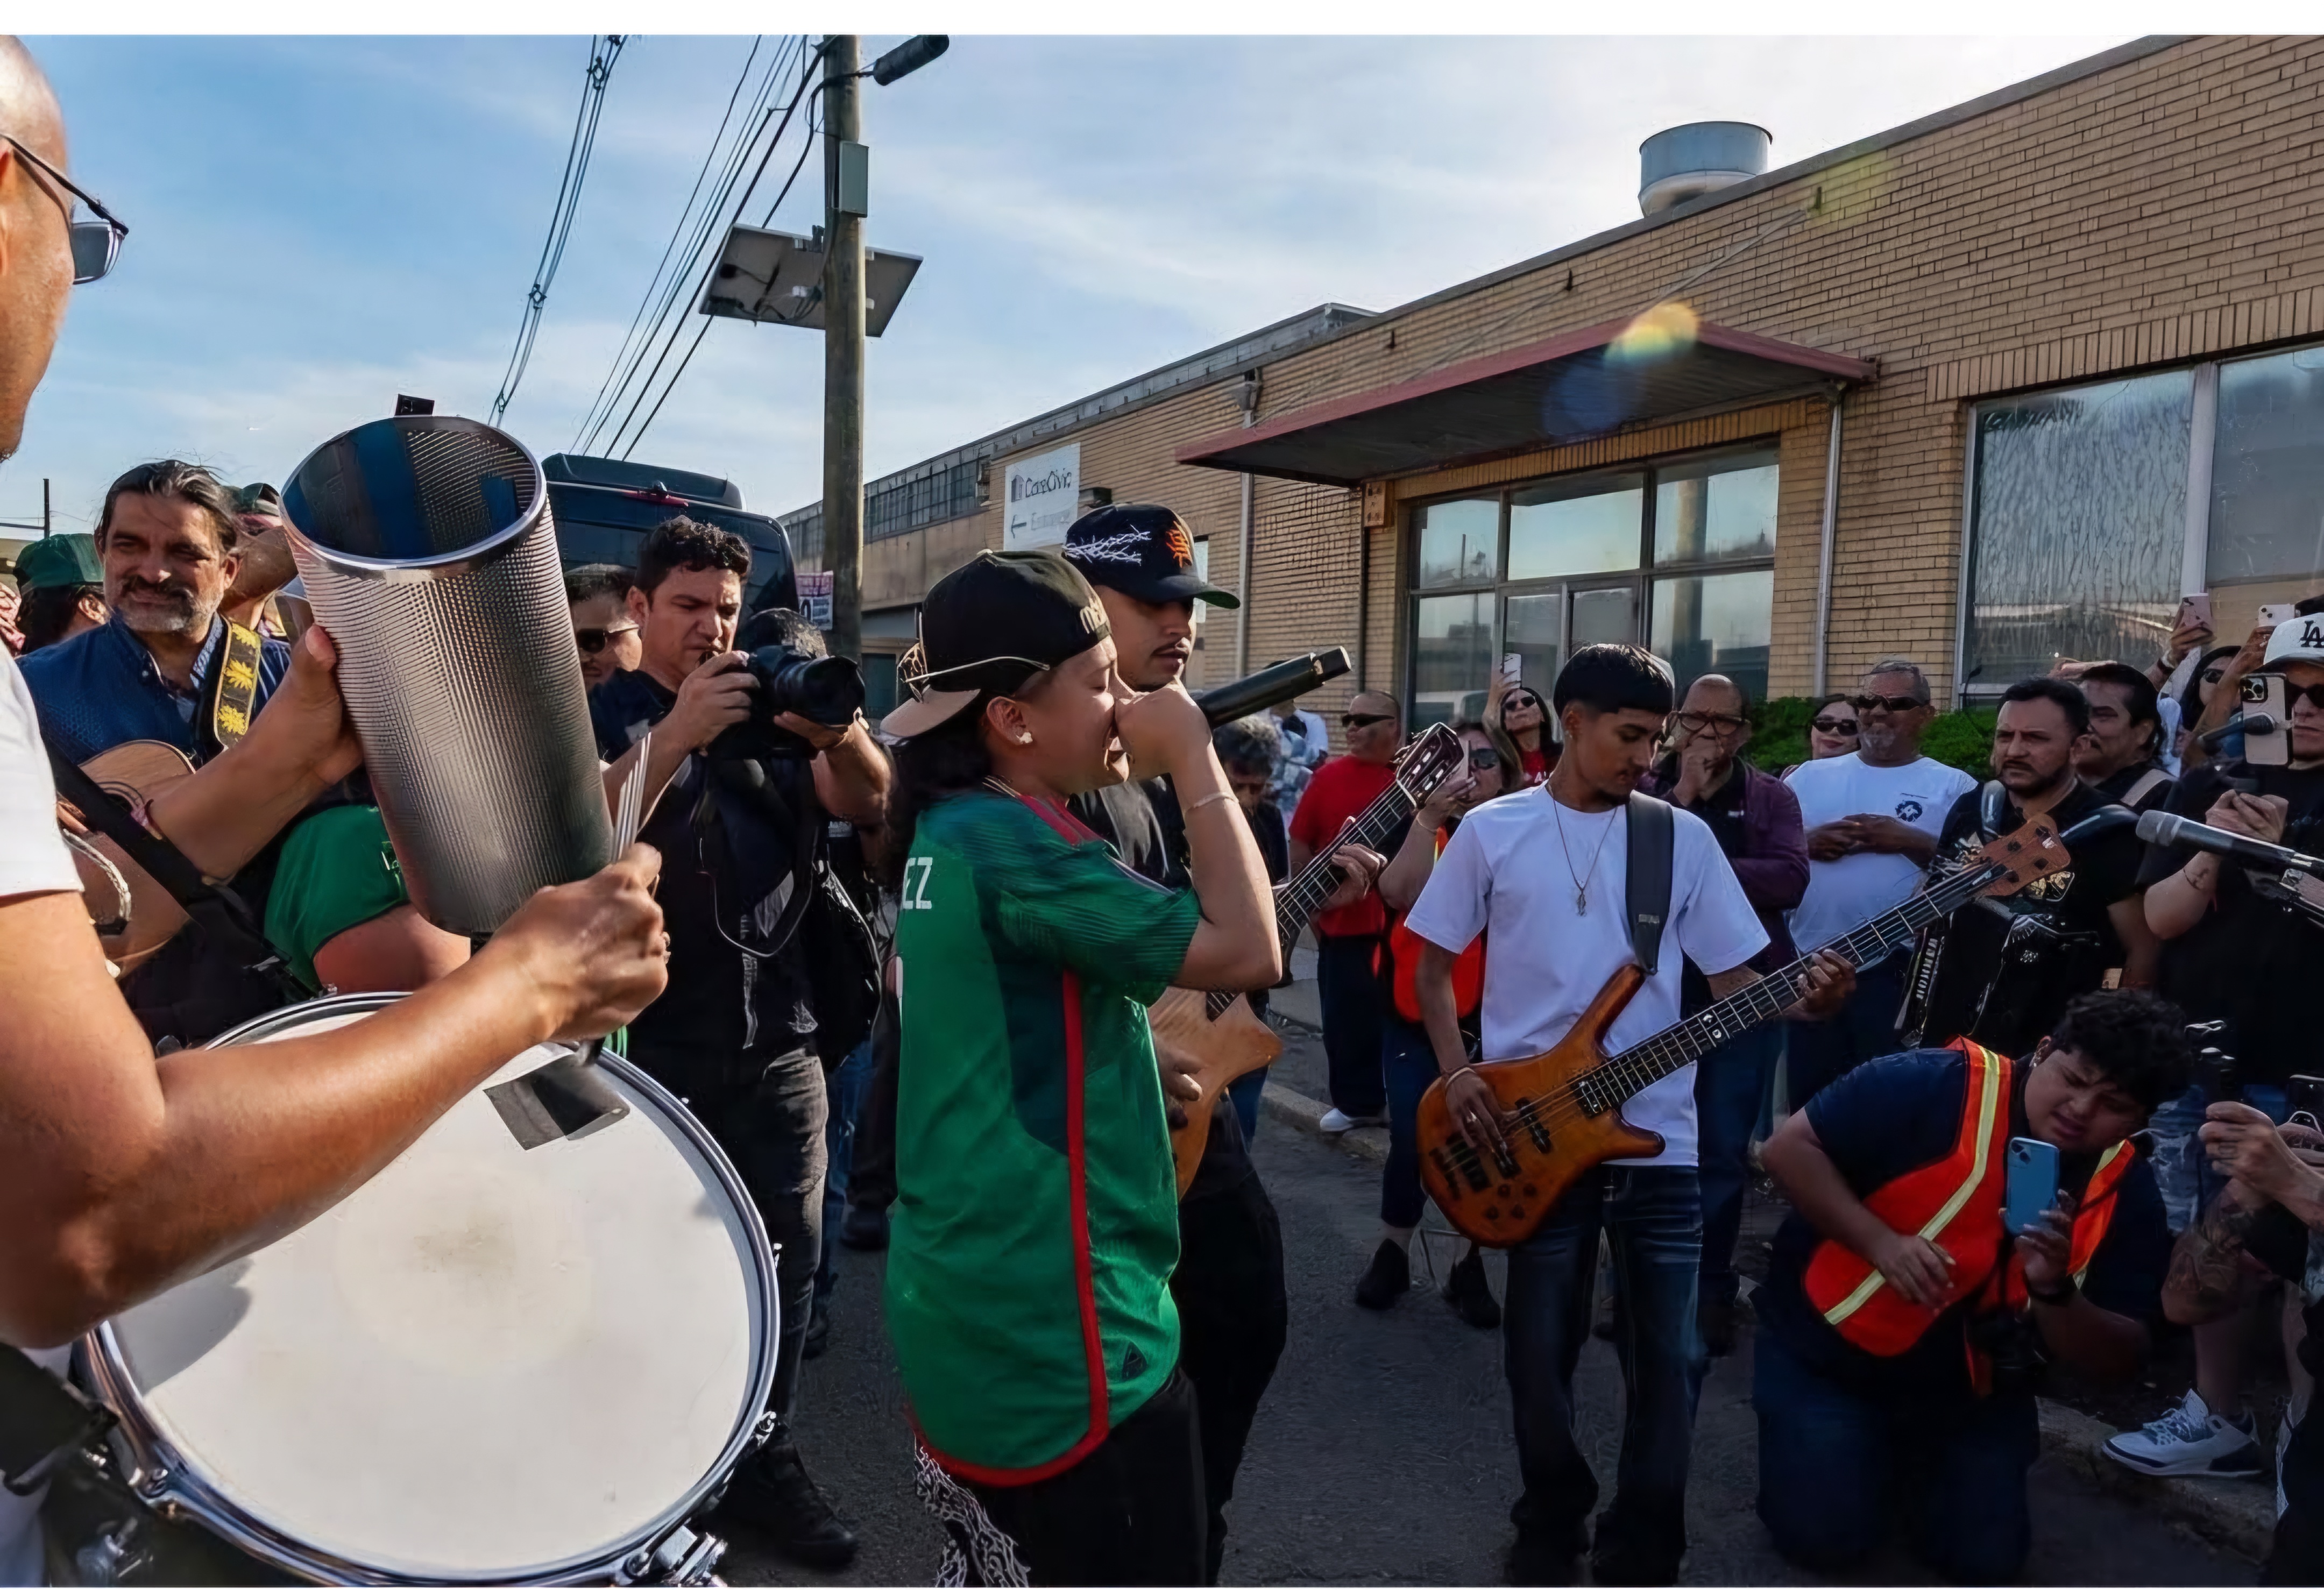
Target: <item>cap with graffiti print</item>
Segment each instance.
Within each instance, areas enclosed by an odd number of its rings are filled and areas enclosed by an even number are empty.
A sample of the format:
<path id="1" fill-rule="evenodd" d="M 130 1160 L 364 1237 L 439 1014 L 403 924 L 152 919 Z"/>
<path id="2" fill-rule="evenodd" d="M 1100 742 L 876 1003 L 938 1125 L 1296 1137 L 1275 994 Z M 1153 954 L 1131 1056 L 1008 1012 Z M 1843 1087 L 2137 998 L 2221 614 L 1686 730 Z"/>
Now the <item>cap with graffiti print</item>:
<path id="1" fill-rule="evenodd" d="M 1114 589 L 1142 602 L 1162 603 L 1197 599 L 1230 610 L 1240 606 L 1238 596 L 1208 582 L 1196 570 L 1194 538 L 1185 521 L 1172 509 L 1152 504 L 1107 504 L 1084 515 L 1070 527 L 1062 551 L 1093 585 Z"/>

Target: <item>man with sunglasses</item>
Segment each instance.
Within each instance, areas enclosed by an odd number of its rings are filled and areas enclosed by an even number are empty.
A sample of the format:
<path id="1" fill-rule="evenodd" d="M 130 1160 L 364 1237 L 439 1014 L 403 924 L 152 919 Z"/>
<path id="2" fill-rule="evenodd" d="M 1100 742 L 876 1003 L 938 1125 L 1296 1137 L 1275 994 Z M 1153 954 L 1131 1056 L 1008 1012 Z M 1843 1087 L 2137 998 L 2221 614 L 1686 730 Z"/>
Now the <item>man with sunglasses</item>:
<path id="1" fill-rule="evenodd" d="M 1852 702 L 1858 718 L 1858 745 L 1855 752 L 1802 764 L 1786 778 L 1801 807 L 1811 868 L 1806 892 L 1789 919 L 1791 936 L 1803 950 L 1821 947 L 1895 906 L 1916 891 L 1950 808 L 1976 782 L 1966 774 L 1920 754 L 1920 740 L 1935 716 L 1925 676 L 1912 659 L 1893 656 L 1877 659 L 1863 676 Z M 1904 951 L 1857 970 L 1857 988 L 1836 1020 L 1793 1024 L 1787 1034 L 1787 1100 L 1796 1109 L 1824 1085 L 1862 1061 L 1893 1051 L 1909 957 Z"/>
<path id="2" fill-rule="evenodd" d="M 627 599 L 634 582 L 630 571 L 613 564 L 593 564 L 567 570 L 566 587 L 586 689 L 593 691 L 617 673 L 640 669 L 644 659 L 641 627 L 628 611 Z"/>
<path id="3" fill-rule="evenodd" d="M 1784 782 L 1752 767 L 1740 754 L 1752 737 L 1748 699 L 1739 684 L 1714 673 L 1691 683 L 1676 716 L 1670 750 L 1655 766 L 1640 787 L 1700 817 L 1710 828 L 1769 941 L 1748 964 L 1764 976 L 1796 958 L 1783 917 L 1800 902 L 1808 882 L 1809 863 L 1798 800 Z M 1783 1027 L 1770 1023 L 1738 1034 L 1699 1062 L 1694 1084 L 1704 1226 L 1697 1319 L 1709 1354 L 1721 1357 L 1733 1351 L 1738 1285 L 1733 1262 L 1748 1172 L 1748 1146 L 1782 1048 Z M 1690 1015 L 1713 1002 L 1702 970 L 1689 963 L 1683 970 L 1682 1011 Z"/>
<path id="4" fill-rule="evenodd" d="M 1386 1124 L 1387 1099 L 1383 1067 L 1381 1015 L 1386 997 L 1378 968 L 1388 919 L 1377 894 L 1319 913 L 1313 925 L 1318 947 L 1318 981 L 1331 1107 L 1321 1123 L 1327 1133 Z M 1363 691 L 1351 698 L 1341 719 L 1347 751 L 1318 767 L 1299 801 L 1289 827 L 1290 867 L 1295 875 L 1394 781 L 1394 761 L 1402 742 L 1400 708 L 1393 696 Z"/>

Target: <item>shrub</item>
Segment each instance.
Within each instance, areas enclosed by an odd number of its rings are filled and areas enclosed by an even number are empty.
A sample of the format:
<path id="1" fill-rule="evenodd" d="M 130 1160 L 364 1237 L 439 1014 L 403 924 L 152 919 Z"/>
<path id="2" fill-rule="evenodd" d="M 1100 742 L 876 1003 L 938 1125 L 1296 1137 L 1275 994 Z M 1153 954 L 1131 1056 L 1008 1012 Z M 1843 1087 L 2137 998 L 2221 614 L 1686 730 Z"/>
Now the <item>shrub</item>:
<path id="1" fill-rule="evenodd" d="M 1769 772 L 1778 772 L 1808 758 L 1807 727 L 1814 713 L 1812 697 L 1784 697 L 1755 703 L 1752 712 L 1754 736 L 1746 754 L 1754 764 Z M 1990 776 L 1989 749 L 1997 712 L 1993 707 L 1979 707 L 1941 713 L 1932 722 L 1922 741 L 1922 753 L 1981 780 Z"/>

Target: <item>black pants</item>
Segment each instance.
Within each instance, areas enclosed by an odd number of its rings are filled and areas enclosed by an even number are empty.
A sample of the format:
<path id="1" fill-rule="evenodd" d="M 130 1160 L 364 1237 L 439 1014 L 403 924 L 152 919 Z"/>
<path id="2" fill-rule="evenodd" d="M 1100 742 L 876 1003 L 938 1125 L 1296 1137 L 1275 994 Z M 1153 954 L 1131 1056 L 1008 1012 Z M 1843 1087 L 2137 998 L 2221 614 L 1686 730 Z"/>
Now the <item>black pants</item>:
<path id="1" fill-rule="evenodd" d="M 872 1034 L 872 1073 L 857 1115 L 846 1198 L 851 1205 L 887 1210 L 896 1199 L 895 1144 L 900 1046 L 900 1022 L 895 995 L 884 992 Z"/>
<path id="2" fill-rule="evenodd" d="M 1192 1381 L 1198 1411 L 1207 1515 L 1206 1584 L 1216 1584 L 1224 1549 L 1226 1525 L 1223 1514 L 1258 1409 L 1286 1340 L 1287 1317 L 1282 1244 L 1277 1217 L 1259 1177 L 1254 1173 L 1224 1190 L 1180 1203 L 1181 1258 L 1170 1285 L 1182 1325 L 1181 1373 Z"/>
<path id="3" fill-rule="evenodd" d="M 2259 1583 L 2270 1585 L 2324 1585 L 2324 1412 L 2312 1403 L 2291 1434 L 2280 1457 L 2278 1483 L 2285 1506 L 2276 1523 L 2271 1551 Z"/>
<path id="4" fill-rule="evenodd" d="M 1382 1009 L 1388 1002 L 1375 962 L 1382 942 L 1375 935 L 1344 936 L 1318 934 L 1318 992 L 1327 1062 L 1329 1102 L 1346 1115 L 1361 1118 L 1385 1115 L 1386 1092 L 1382 1064 Z"/>
<path id="5" fill-rule="evenodd" d="M 1009 1535 L 1034 1585 L 1186 1585 L 1200 1583 L 1205 1564 L 1205 1511 L 1194 1392 L 1183 1373 L 1175 1372 L 1161 1388 L 1084 1460 L 1057 1475 L 1026 1485 L 1002 1486 L 964 1481 L 993 1524 Z"/>
<path id="6" fill-rule="evenodd" d="M 1786 1024 L 1786 1098 L 1789 1108 L 1798 1110 L 1823 1087 L 1865 1061 L 1895 1052 L 1902 1046 L 1895 1026 L 1904 995 L 1911 957 L 1898 953 L 1873 967 L 1858 969 L 1857 987 L 1836 1015 L 1827 1021 L 1795 1021 Z"/>

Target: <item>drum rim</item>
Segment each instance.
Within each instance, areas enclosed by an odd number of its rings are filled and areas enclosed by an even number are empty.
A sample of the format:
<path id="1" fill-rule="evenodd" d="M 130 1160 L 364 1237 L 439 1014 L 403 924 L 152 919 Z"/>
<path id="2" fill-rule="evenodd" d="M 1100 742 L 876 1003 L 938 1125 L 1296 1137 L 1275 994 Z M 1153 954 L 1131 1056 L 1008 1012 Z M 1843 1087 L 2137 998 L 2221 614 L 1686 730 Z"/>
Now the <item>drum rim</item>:
<path id="1" fill-rule="evenodd" d="M 610 1547 L 526 1567 L 515 1574 L 432 1574 L 422 1579 L 309 1547 L 225 1496 L 180 1453 L 151 1418 L 109 1319 L 81 1337 L 82 1358 L 99 1397 L 118 1417 L 114 1437 L 133 1459 L 128 1481 L 142 1499 L 159 1509 L 179 1511 L 235 1546 L 280 1568 L 323 1582 L 371 1585 L 564 1585 L 599 1582 L 620 1571 L 625 1579 L 650 1571 L 653 1549 L 702 1512 L 741 1461 L 764 1437 L 780 1337 L 780 1295 L 773 1249 L 753 1200 L 731 1162 L 704 1126 L 675 1095 L 624 1058 L 602 1051 L 597 1062 L 657 1105 L 707 1163 L 738 1210 L 762 1296 L 767 1328 L 754 1346 L 750 1389 L 737 1423 L 713 1466 L 677 1503 Z M 407 997 L 397 992 L 327 996 L 263 1015 L 222 1034 L 203 1048 L 225 1047 L 269 1036 L 300 1018 L 377 1012 Z"/>

